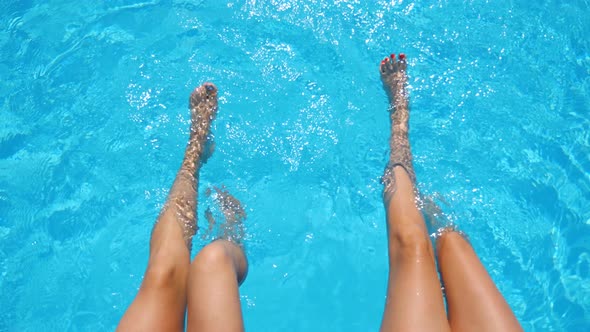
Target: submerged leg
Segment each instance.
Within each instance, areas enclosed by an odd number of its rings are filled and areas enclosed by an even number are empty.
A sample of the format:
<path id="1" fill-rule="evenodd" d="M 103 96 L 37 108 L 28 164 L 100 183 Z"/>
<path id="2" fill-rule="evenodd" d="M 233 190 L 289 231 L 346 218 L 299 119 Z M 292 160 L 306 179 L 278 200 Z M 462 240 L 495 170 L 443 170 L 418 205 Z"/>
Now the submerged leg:
<path id="1" fill-rule="evenodd" d="M 437 252 L 439 267 L 444 284 L 448 307 L 449 322 L 453 331 L 523 331 L 509 306 L 504 299 L 478 258 L 471 246 L 462 235 L 455 231 L 449 229 L 442 232 L 437 241 Z"/>
<path id="2" fill-rule="evenodd" d="M 412 159 L 408 137 L 409 128 L 408 123 L 409 119 L 408 98 L 405 85 L 407 81 L 405 56 L 401 53 L 398 62 L 394 55 L 382 61 L 380 68 L 382 82 L 389 98 L 391 127 L 390 146 L 390 159 L 383 176 L 384 188 L 384 202 L 386 210 L 388 235 L 389 261 L 390 268 L 388 281 L 387 298 L 381 331 L 449 331 L 440 284 L 437 274 L 433 251 L 423 217 L 416 206 L 415 177 L 412 164 Z"/>
<path id="3" fill-rule="evenodd" d="M 197 201 L 198 173 L 204 148 L 217 107 L 216 87 L 211 84 L 204 84 L 191 94 L 189 106 L 191 111 L 191 132 L 181 167 L 178 172 L 167 201 L 153 229 L 150 244 L 150 255 L 147 269 L 138 294 L 124 315 L 117 329 L 119 331 L 182 331 L 184 326 L 187 280 L 190 264 L 190 256 L 191 240 L 197 229 L 195 212 Z"/>
<path id="4" fill-rule="evenodd" d="M 239 286 L 245 279 L 248 267 L 247 260 L 241 242 L 243 235 L 242 223 L 246 216 L 239 201 L 226 191 L 216 188 L 216 197 L 224 216 L 225 221 L 220 230 L 219 239 L 205 246 L 197 255 L 190 268 L 188 292 L 188 331 L 210 332 L 226 331 L 231 332 L 244 330 L 239 293 Z"/>

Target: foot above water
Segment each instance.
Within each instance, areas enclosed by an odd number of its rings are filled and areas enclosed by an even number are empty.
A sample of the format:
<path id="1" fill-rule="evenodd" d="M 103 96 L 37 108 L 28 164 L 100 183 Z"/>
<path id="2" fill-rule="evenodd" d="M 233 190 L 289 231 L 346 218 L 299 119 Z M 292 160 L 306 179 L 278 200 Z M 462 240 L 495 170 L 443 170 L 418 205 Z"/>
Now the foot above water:
<path id="1" fill-rule="evenodd" d="M 406 71 L 407 67 L 406 57 L 404 53 L 400 53 L 398 59 L 394 53 L 385 58 L 381 62 L 380 67 L 381 79 L 385 90 L 388 95 L 390 102 L 396 101 L 396 96 L 399 97 L 398 93 L 402 93 L 407 79 Z"/>
<path id="2" fill-rule="evenodd" d="M 196 88 L 191 94 L 189 98 L 189 106 L 191 113 L 191 138 L 206 139 L 206 138 L 210 131 L 210 125 L 216 115 L 218 106 L 217 89 L 215 85 L 211 83 L 204 83 L 204 84 Z"/>

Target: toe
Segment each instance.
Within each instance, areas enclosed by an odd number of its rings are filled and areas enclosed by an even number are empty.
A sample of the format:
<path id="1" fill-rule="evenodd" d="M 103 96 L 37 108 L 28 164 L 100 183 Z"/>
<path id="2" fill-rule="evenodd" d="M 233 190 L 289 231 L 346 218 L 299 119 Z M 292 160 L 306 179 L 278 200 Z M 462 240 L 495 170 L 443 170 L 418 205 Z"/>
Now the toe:
<path id="1" fill-rule="evenodd" d="M 393 53 L 390 57 L 386 57 L 381 61 L 380 70 L 382 74 L 387 74 L 391 73 L 394 69 L 395 60 L 395 56 Z"/>
<path id="2" fill-rule="evenodd" d="M 215 95 L 217 92 L 217 88 L 213 83 L 207 82 L 203 84 L 204 90 L 205 88 L 205 93 L 208 95 Z"/>
<path id="3" fill-rule="evenodd" d="M 208 82 L 194 89 L 190 96 L 189 103 L 189 107 L 194 107 L 200 103 L 204 101 L 210 101 L 216 99 L 217 91 L 217 87 L 212 83 Z"/>
<path id="4" fill-rule="evenodd" d="M 387 66 L 388 64 L 387 58 L 385 58 L 381 61 L 380 66 L 380 72 L 383 74 L 387 73 L 389 71 Z"/>
<path id="5" fill-rule="evenodd" d="M 398 69 L 401 70 L 405 71 L 407 67 L 406 55 L 402 53 L 401 52 L 399 56 Z"/>
<path id="6" fill-rule="evenodd" d="M 394 68 L 396 61 L 396 56 L 393 52 L 389 57 L 392 69 Z"/>
<path id="7" fill-rule="evenodd" d="M 207 82 L 197 89 L 201 91 L 199 91 L 199 93 L 203 99 L 208 101 L 215 98 L 217 94 L 217 89 L 216 87 L 213 83 Z"/>
<path id="8" fill-rule="evenodd" d="M 394 68 L 394 66 L 395 60 L 389 57 L 386 57 L 385 59 L 386 65 L 388 72 L 391 72 Z"/>

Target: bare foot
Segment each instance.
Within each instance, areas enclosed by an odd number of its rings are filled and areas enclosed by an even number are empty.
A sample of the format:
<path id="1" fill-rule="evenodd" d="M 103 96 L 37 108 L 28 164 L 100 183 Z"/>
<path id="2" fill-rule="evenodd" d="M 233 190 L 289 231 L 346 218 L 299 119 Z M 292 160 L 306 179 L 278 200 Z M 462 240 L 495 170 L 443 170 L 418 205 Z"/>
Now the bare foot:
<path id="1" fill-rule="evenodd" d="M 211 83 L 206 83 L 195 89 L 191 94 L 189 100 L 189 106 L 191 113 L 191 129 L 190 138 L 193 139 L 202 140 L 206 138 L 210 132 L 210 125 L 216 115 L 218 106 L 217 93 L 217 89 L 215 85 Z"/>
<path id="2" fill-rule="evenodd" d="M 391 54 L 389 58 L 384 58 L 381 62 L 380 67 L 381 79 L 385 90 L 389 98 L 390 103 L 393 108 L 393 112 L 398 106 L 407 106 L 407 95 L 405 87 L 407 82 L 407 76 L 406 72 L 407 66 L 405 54 L 401 53 L 397 60 L 395 54 Z"/>
<path id="3" fill-rule="evenodd" d="M 194 89 L 189 98 L 189 105 L 191 116 L 190 135 L 185 153 L 181 170 L 187 171 L 194 175 L 198 170 L 202 163 L 204 163 L 211 152 L 211 148 L 212 144 L 209 143 L 209 137 L 211 130 L 211 124 L 216 115 L 218 106 L 217 95 L 217 89 L 213 83 L 206 83 Z"/>
<path id="4" fill-rule="evenodd" d="M 213 187 L 214 192 L 209 188 L 206 192 L 206 196 L 212 196 L 217 204 L 224 220 L 222 223 L 217 223 L 209 207 L 205 212 L 205 215 L 208 222 L 208 229 L 205 237 L 210 236 L 213 232 L 216 224 L 219 227 L 217 231 L 217 238 L 221 238 L 229 241 L 241 246 L 244 235 L 243 221 L 246 217 L 246 213 L 242 206 L 240 201 L 236 198 L 223 186 L 221 188 L 217 187 Z"/>

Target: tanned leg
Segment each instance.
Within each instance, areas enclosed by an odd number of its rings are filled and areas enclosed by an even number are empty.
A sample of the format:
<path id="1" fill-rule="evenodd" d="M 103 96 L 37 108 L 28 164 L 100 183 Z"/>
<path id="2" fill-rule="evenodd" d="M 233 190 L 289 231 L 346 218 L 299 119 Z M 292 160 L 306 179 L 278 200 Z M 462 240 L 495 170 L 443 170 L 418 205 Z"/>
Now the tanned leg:
<path id="1" fill-rule="evenodd" d="M 448 307 L 448 316 L 450 325 L 453 331 L 522 331 L 521 327 L 509 306 L 498 290 L 471 246 L 462 235 L 451 229 L 443 230 L 437 241 L 437 251 L 439 267 L 444 284 Z"/>
<path id="2" fill-rule="evenodd" d="M 244 327 L 239 296 L 239 286 L 245 279 L 248 267 L 246 257 L 241 242 L 243 235 L 242 221 L 245 219 L 246 215 L 239 201 L 225 190 L 215 188 L 216 199 L 222 210 L 225 221 L 219 228 L 219 239 L 207 245 L 199 252 L 191 265 L 188 290 L 188 331 L 209 332 L 226 332 L 243 331 Z"/>
<path id="3" fill-rule="evenodd" d="M 210 125 L 216 113 L 217 107 L 217 90 L 213 84 L 206 83 L 191 94 L 189 104 L 191 112 L 191 131 L 181 168 L 178 172 L 166 203 L 153 229 L 150 244 L 150 255 L 146 272 L 138 294 L 124 315 L 116 331 L 183 331 L 184 321 L 187 299 L 186 293 L 190 262 L 191 241 L 197 229 L 195 212 L 197 203 L 198 175 L 205 144 L 210 131 Z"/>
<path id="4" fill-rule="evenodd" d="M 389 273 L 386 304 L 381 331 L 449 331 L 440 284 L 437 274 L 433 251 L 424 220 L 416 205 L 415 177 L 408 136 L 409 130 L 409 118 L 408 97 L 406 89 L 407 80 L 405 55 L 401 54 L 398 61 L 394 55 L 381 61 L 380 69 L 382 82 L 389 98 L 391 127 L 390 146 L 390 158 L 383 177 L 384 187 L 384 202 L 387 220 L 389 257 Z"/>

